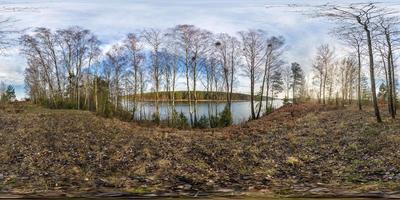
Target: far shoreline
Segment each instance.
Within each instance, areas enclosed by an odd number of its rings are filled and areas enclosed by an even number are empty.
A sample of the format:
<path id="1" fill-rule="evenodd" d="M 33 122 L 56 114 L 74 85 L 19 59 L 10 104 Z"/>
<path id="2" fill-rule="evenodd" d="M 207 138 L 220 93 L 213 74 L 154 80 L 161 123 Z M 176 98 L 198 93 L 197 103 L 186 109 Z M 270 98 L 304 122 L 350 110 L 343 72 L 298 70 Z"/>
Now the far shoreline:
<path id="1" fill-rule="evenodd" d="M 197 102 L 206 103 L 227 103 L 227 101 L 225 100 L 197 100 Z M 137 102 L 156 102 L 156 100 L 150 99 L 145 99 L 141 100 L 137 100 Z M 189 100 L 183 99 L 177 99 L 179 100 L 174 100 L 174 102 L 182 103 L 187 102 L 189 102 Z M 162 99 L 164 100 L 158 100 L 158 102 L 166 103 L 167 102 L 172 103 L 172 100 L 168 100 Z M 252 100 L 232 100 L 232 102 L 249 102 Z M 283 99 L 282 99 L 276 98 L 278 99 L 273 99 L 275 102 L 275 100 L 279 100 L 283 101 Z M 260 100 L 255 100 L 255 102 L 258 102 Z M 193 100 L 191 100 L 191 102 L 196 102 Z M 133 100 L 128 99 L 128 100 L 133 101 Z M 265 101 L 264 99 L 263 101 Z"/>

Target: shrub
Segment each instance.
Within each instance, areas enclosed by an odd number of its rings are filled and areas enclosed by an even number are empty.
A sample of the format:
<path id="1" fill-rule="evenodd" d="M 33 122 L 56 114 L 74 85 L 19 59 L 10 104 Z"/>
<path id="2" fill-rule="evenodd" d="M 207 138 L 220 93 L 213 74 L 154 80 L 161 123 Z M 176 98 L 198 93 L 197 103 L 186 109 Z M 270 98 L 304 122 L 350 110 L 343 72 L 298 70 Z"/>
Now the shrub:
<path id="1" fill-rule="evenodd" d="M 172 114 L 171 127 L 181 129 L 185 129 L 189 127 L 188 120 L 186 116 L 181 112 L 179 113 L 175 110 L 173 110 Z"/>
<path id="2" fill-rule="evenodd" d="M 152 121 L 157 124 L 160 124 L 160 118 L 159 114 L 153 113 L 152 116 Z"/>
<path id="3" fill-rule="evenodd" d="M 220 113 L 219 122 L 219 127 L 225 127 L 230 126 L 233 122 L 231 110 L 228 104 L 227 106 L 225 106 L 224 110 Z"/>
<path id="4" fill-rule="evenodd" d="M 219 127 L 219 117 L 217 116 L 210 116 L 209 120 L 210 124 L 211 129 L 212 128 L 216 128 Z"/>
<path id="5" fill-rule="evenodd" d="M 205 115 L 201 116 L 199 120 L 196 122 L 194 126 L 197 128 L 204 129 L 204 128 L 208 128 L 210 127 L 209 123 L 209 119 L 205 116 L 203 116 Z"/>
<path id="6" fill-rule="evenodd" d="M 283 100 L 283 105 L 285 105 L 290 104 L 289 97 L 288 99 L 285 95 L 285 98 Z"/>

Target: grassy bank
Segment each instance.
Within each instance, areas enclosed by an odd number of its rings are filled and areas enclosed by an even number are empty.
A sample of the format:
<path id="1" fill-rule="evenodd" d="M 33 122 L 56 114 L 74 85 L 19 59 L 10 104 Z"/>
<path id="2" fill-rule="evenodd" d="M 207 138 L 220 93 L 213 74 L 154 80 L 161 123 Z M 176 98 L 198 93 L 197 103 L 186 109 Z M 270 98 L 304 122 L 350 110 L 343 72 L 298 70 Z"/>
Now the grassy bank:
<path id="1" fill-rule="evenodd" d="M 72 110 L 50 110 L 27 104 L 4 107 L 0 111 L 0 191 L 4 193 L 17 192 L 30 192 L 57 191 L 67 192 L 120 191 L 138 194 L 154 192 L 213 191 L 261 191 L 281 194 L 302 193 L 313 188 L 331 188 L 357 191 L 367 191 L 371 190 L 390 191 L 400 190 L 400 120 L 390 120 L 387 116 L 382 124 L 376 123 L 370 110 L 358 111 L 350 107 L 346 108 L 325 107 L 317 105 L 301 105 L 284 107 L 264 118 L 241 125 L 220 129 L 185 131 L 163 128 L 147 128 L 113 119 L 106 119 L 89 112 Z"/>

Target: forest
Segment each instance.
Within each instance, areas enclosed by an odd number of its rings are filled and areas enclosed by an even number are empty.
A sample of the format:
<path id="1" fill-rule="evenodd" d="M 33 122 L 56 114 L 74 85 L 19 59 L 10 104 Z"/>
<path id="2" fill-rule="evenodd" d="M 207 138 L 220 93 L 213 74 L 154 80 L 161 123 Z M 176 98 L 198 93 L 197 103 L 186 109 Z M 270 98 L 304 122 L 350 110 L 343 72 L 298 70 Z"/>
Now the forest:
<path id="1" fill-rule="evenodd" d="M 176 87 L 178 77 L 184 78 L 187 89 L 184 94 L 189 106 L 189 124 L 194 127 L 197 121 L 196 105 L 199 99 L 205 99 L 197 95 L 205 94 L 209 100 L 218 100 L 221 96 L 209 95 L 218 92 L 224 92 L 228 110 L 235 94 L 233 88 L 240 68 L 251 81 L 250 86 L 251 118 L 255 119 L 261 116 L 263 107 L 270 111 L 269 104 L 263 105 L 263 101 L 268 102 L 286 89 L 287 94 L 292 87 L 292 97 L 299 98 L 304 95 L 304 74 L 299 64 L 294 63 L 283 70 L 284 62 L 282 56 L 284 49 L 284 37 L 269 36 L 262 30 L 251 30 L 239 32 L 239 38 L 226 34 L 215 34 L 192 25 L 178 25 L 167 30 L 152 29 L 146 29 L 139 33 L 129 33 L 121 43 L 112 45 L 110 49 L 103 54 L 99 48 L 100 42 L 95 35 L 88 30 L 78 27 L 74 27 L 54 31 L 44 28 L 36 28 L 31 35 L 25 35 L 21 37 L 22 52 L 26 56 L 28 67 L 25 73 L 26 87 L 32 102 L 54 108 L 68 108 L 90 110 L 106 116 L 121 115 L 138 112 L 138 102 L 150 95 L 144 93 L 150 90 L 154 96 L 156 110 L 153 121 L 159 121 L 158 101 L 167 100 L 171 105 L 171 113 L 173 113 L 177 94 Z M 129 108 L 121 107 L 127 100 L 133 102 Z M 204 88 L 203 93 L 198 93 L 198 87 Z M 263 84 L 257 84 L 261 79 Z M 146 88 L 150 84 L 152 88 Z"/>
<path id="2" fill-rule="evenodd" d="M 271 111 L 269 100 L 282 93 L 287 102 L 290 97 L 294 102 L 314 99 L 323 104 L 351 104 L 354 100 L 362 110 L 362 103 L 372 102 L 377 122 L 382 122 L 378 104 L 379 99 L 386 102 L 393 119 L 396 114 L 396 88 L 395 57 L 393 51 L 396 47 L 396 37 L 398 20 L 393 11 L 375 4 L 369 4 L 356 7 L 328 5 L 311 8 L 315 16 L 345 22 L 331 31 L 350 51 L 348 56 L 335 54 L 335 48 L 327 44 L 321 44 L 318 48 L 313 60 L 312 70 L 307 80 L 303 69 L 298 63 L 285 60 L 285 37 L 269 35 L 265 31 L 256 29 L 238 32 L 235 36 L 224 33 L 214 33 L 196 26 L 184 24 L 163 30 L 154 28 L 148 28 L 136 33 L 129 33 L 124 39 L 105 50 L 100 49 L 101 41 L 89 30 L 79 27 L 72 27 L 53 31 L 46 28 L 38 28 L 20 38 L 22 53 L 26 56 L 28 67 L 25 73 L 25 80 L 27 92 L 34 103 L 44 104 L 53 108 L 68 108 L 90 110 L 107 116 L 120 115 L 126 111 L 132 113 L 138 112 L 138 102 L 143 101 L 145 91 L 153 91 L 156 110 L 153 117 L 155 121 L 159 121 L 159 109 L 158 102 L 167 100 L 170 104 L 171 117 L 174 110 L 177 82 L 181 78 L 186 86 L 185 97 L 189 106 L 189 124 L 194 127 L 198 119 L 196 105 L 199 99 L 219 99 L 207 93 L 224 92 L 228 110 L 232 101 L 237 76 L 245 76 L 249 81 L 249 94 L 251 114 L 250 119 L 257 119 Z M 199 88 L 204 89 L 205 97 L 198 97 Z M 128 100 L 133 103 L 124 108 L 121 104 Z"/>
<path id="3" fill-rule="evenodd" d="M 292 16 L 318 21 L 317 29 L 329 28 L 326 32 L 328 40 L 312 43 L 300 33 L 281 35 L 260 25 L 233 31 L 209 30 L 195 23 L 180 23 L 164 28 L 156 26 L 144 28 L 132 22 L 130 32 L 121 31 L 116 39 L 104 38 L 102 33 L 90 30 L 79 22 L 72 26 L 36 26 L 21 30 L 11 28 L 18 22 L 10 18 L 0 21 L 0 50 L 18 53 L 23 59 L 23 83 L 25 98 L 18 94 L 20 87 L 13 83 L 5 64 L 0 66 L 0 198 L 183 198 L 260 199 L 301 198 L 381 198 L 400 199 L 400 120 L 397 116 L 399 104 L 399 62 L 400 17 L 395 7 L 388 6 L 396 3 L 370 2 L 366 3 L 286 4 L 266 4 L 261 8 L 268 12 L 285 9 Z M 6 10 L 12 13 L 28 12 L 26 7 Z M 180 2 L 179 8 L 205 5 Z M 78 6 L 96 9 L 89 3 Z M 306 64 L 300 57 L 305 55 L 310 62 Z M 290 22 L 283 20 L 278 22 L 290 27 Z M 321 34 L 319 30 L 312 30 L 314 36 Z M 235 15 L 248 8 L 237 9 Z M 229 15 L 230 19 L 245 21 Z M 311 52 L 305 47 L 313 46 Z M 295 40 L 304 40 L 299 45 Z M 235 2 L 239 6 L 248 4 Z"/>

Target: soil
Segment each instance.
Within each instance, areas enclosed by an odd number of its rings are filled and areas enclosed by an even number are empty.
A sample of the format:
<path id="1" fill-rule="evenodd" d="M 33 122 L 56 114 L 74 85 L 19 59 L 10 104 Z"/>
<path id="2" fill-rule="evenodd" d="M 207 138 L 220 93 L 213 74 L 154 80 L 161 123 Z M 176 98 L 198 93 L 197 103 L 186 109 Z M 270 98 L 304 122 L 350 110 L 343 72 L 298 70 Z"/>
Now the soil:
<path id="1" fill-rule="evenodd" d="M 51 110 L 26 103 L 3 106 L 0 110 L 0 191 L 3 195 L 30 196 L 40 195 L 51 196 L 94 196 L 98 195 L 111 196 L 182 196 L 251 194 L 326 197 L 381 197 L 400 198 L 400 120 L 391 120 L 386 113 L 383 124 L 376 123 L 371 109 L 360 111 L 352 107 L 325 106 L 314 104 L 289 105 L 281 108 L 269 115 L 254 121 L 221 129 L 193 130 L 185 131 L 167 128 L 151 127 L 142 127 L 134 123 L 124 122 L 114 119 L 105 119 L 87 111 L 69 110 Z"/>

